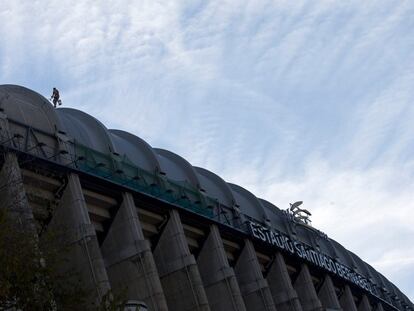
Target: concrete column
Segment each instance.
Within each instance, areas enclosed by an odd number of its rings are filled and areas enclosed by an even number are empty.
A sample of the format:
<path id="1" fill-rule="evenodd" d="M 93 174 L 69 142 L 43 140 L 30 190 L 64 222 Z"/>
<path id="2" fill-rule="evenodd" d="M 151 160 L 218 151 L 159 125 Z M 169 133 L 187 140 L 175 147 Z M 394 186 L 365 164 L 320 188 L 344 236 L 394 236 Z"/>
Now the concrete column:
<path id="1" fill-rule="evenodd" d="M 130 193 L 123 193 L 123 201 L 112 223 L 101 249 L 104 259 L 111 286 L 114 292 L 122 293 L 126 290 L 127 299 L 144 301 L 148 306 L 150 310 L 168 310 L 166 300 L 164 296 L 161 284 L 149 243 L 144 238 L 133 198 Z"/>
<path id="2" fill-rule="evenodd" d="M 267 275 L 266 279 L 269 284 L 270 291 L 271 291 L 273 299 L 276 305 L 276 309 L 279 311 L 302 311 L 302 307 L 300 303 L 298 295 L 293 288 L 288 271 L 286 265 L 285 261 L 281 253 L 277 252 Z"/>
<path id="3" fill-rule="evenodd" d="M 302 264 L 300 272 L 294 284 L 294 288 L 298 294 L 302 307 L 303 311 L 316 311 L 323 310 L 321 302 L 320 302 L 315 289 L 309 270 L 306 264 Z"/>
<path id="4" fill-rule="evenodd" d="M 210 310 L 207 298 L 196 262 L 194 256 L 190 253 L 179 214 L 175 209 L 170 212 L 170 218 L 161 235 L 153 254 L 159 274 L 169 310 L 174 311 L 201 310 Z"/>
<path id="5" fill-rule="evenodd" d="M 246 239 L 245 241 L 245 245 L 238 259 L 235 267 L 235 271 L 241 291 L 247 310 L 252 311 L 271 311 L 276 310 L 268 284 L 264 278 L 258 261 L 254 247 L 251 241 Z"/>
<path id="6" fill-rule="evenodd" d="M 197 260 L 198 266 L 203 282 L 211 310 L 216 311 L 244 311 L 246 310 L 237 280 L 234 271 L 229 265 L 220 234 L 216 225 L 211 225 L 210 229 L 210 233 L 199 254 Z"/>
<path id="7" fill-rule="evenodd" d="M 68 177 L 68 182 L 61 199 L 60 203 L 55 210 L 51 222 L 48 227 L 63 235 L 64 243 L 68 245 L 66 254 L 62 254 L 67 261 L 64 268 L 68 275 L 68 278 L 72 278 L 80 280 L 80 284 L 86 288 L 90 293 L 89 300 L 91 304 L 98 304 L 103 296 L 110 288 L 108 278 L 94 228 L 90 221 L 85 200 L 82 191 L 78 175 L 71 173 Z"/>
<path id="8" fill-rule="evenodd" d="M 341 296 L 339 301 L 341 306 L 343 310 L 350 311 L 357 311 L 357 309 L 351 290 L 349 286 L 347 285 L 345 285 L 343 294 Z"/>
<path id="9" fill-rule="evenodd" d="M 4 153 L 4 162 L 0 172 L 0 208 L 6 208 L 10 216 L 11 217 L 16 219 L 21 224 L 30 226 L 34 231 L 34 218 L 32 210 L 29 205 L 24 186 L 21 171 L 15 153 Z"/>
<path id="10" fill-rule="evenodd" d="M 381 303 L 377 303 L 376 308 L 375 306 L 375 311 L 384 311 L 384 310 Z"/>
<path id="11" fill-rule="evenodd" d="M 318 296 L 322 304 L 323 308 L 331 310 L 342 310 L 342 309 L 338 300 L 334 286 L 332 280 L 329 275 L 326 275 L 323 283 L 319 291 Z"/>
<path id="12" fill-rule="evenodd" d="M 358 311 L 371 311 L 372 309 L 368 299 L 366 295 L 363 295 L 361 300 L 358 306 Z"/>

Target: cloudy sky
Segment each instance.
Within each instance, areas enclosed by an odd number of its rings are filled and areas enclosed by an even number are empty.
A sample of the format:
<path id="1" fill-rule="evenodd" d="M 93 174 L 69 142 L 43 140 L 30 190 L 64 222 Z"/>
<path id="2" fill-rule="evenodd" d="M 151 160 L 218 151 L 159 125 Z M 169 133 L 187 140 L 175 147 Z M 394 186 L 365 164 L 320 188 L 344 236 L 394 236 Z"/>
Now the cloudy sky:
<path id="1" fill-rule="evenodd" d="M 414 301 L 414 1 L 381 0 L 373 1 L 290 1 L 241 0 L 113 1 L 36 1 L 0 0 L 0 83 L 24 85 L 49 97 L 53 86 L 60 88 L 64 105 L 84 110 L 101 120 L 107 127 L 127 130 L 146 140 L 153 146 L 168 149 L 183 156 L 194 165 L 205 167 L 231 182 L 239 184 L 284 209 L 292 201 L 303 200 L 306 208 L 312 211 L 314 225 L 374 266 Z"/>

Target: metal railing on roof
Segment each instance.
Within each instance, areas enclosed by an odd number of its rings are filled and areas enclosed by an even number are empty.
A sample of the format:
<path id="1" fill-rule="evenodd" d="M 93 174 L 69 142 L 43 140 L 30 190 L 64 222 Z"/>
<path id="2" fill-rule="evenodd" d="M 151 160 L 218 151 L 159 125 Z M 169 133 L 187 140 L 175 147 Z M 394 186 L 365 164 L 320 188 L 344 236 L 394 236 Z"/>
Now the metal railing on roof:
<path id="1" fill-rule="evenodd" d="M 170 179 L 155 172 L 149 172 L 133 164 L 126 155 L 121 156 L 114 154 L 104 154 L 74 141 L 73 146 L 75 161 L 75 166 L 83 172 L 103 178 L 120 185 L 158 198 L 162 200 L 179 206 L 210 218 L 214 218 L 214 208 L 218 205 L 215 200 L 203 194 L 189 184 L 177 182 Z"/>
<path id="2" fill-rule="evenodd" d="M 212 219 L 217 218 L 219 206 L 217 200 L 209 197 L 188 183 L 171 180 L 166 176 L 155 171 L 151 172 L 137 166 L 125 155 L 112 154 L 99 152 L 84 145 L 75 140 L 62 140 L 58 132 L 54 135 L 32 127 L 18 121 L 9 118 L 8 122 L 17 126 L 14 134 L 0 127 L 0 145 L 7 148 L 22 152 L 36 158 L 40 158 L 81 171 L 81 172 L 99 177 L 135 191 L 143 193 Z"/>

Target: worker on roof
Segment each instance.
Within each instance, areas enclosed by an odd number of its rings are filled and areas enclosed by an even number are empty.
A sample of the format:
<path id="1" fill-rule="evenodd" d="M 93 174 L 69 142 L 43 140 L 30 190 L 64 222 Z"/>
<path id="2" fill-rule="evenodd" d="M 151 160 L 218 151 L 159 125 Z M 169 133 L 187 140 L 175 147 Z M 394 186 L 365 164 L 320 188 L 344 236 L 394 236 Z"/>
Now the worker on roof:
<path id="1" fill-rule="evenodd" d="M 54 86 L 53 91 L 52 95 L 51 98 L 51 99 L 53 103 L 55 108 L 56 108 L 57 104 L 59 105 L 63 104 L 62 103 L 60 99 L 60 95 L 58 90 Z"/>

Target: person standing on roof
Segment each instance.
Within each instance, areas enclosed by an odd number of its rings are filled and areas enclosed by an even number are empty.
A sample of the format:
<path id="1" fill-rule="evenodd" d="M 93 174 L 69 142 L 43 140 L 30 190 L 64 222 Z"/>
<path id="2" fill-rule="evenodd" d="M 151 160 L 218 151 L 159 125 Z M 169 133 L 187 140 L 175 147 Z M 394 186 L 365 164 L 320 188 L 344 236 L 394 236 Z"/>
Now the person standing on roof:
<path id="1" fill-rule="evenodd" d="M 55 108 L 56 108 L 58 103 L 59 105 L 63 104 L 61 103 L 59 91 L 54 86 L 53 91 L 51 98 L 51 99 L 53 103 Z"/>

